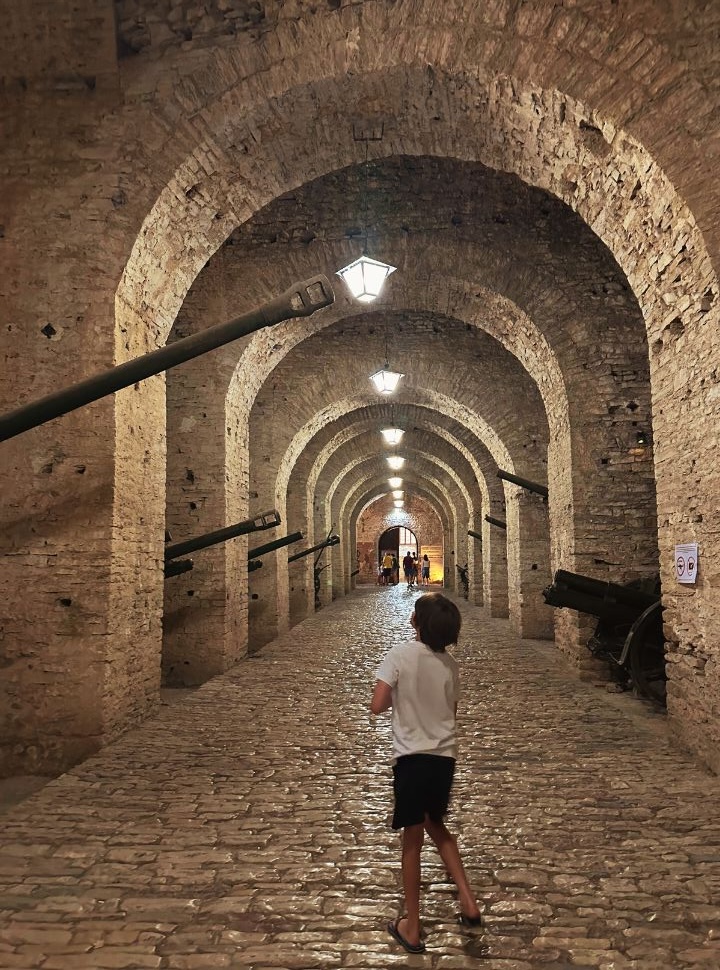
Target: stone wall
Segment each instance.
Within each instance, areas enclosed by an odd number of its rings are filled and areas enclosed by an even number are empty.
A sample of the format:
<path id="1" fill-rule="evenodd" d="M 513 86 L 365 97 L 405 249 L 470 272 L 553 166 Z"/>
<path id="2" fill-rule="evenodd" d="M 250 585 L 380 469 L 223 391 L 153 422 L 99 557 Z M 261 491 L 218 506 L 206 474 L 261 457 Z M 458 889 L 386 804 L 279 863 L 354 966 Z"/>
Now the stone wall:
<path id="1" fill-rule="evenodd" d="M 374 501 L 362 512 L 357 521 L 357 544 L 359 573 L 357 583 L 373 584 L 377 582 L 378 556 L 378 542 L 384 531 L 400 525 L 415 533 L 420 559 L 425 552 L 433 553 L 431 577 L 433 583 L 443 583 L 443 531 L 441 522 L 428 501 L 410 492 L 405 497 L 405 508 L 398 510 L 392 505 L 392 496 L 385 496 Z M 400 563 L 400 577 L 402 580 L 402 563 Z M 404 552 L 401 548 L 400 559 Z"/>
<path id="2" fill-rule="evenodd" d="M 192 330 L 214 323 L 213 286 L 226 274 L 225 310 L 239 313 L 304 275 L 333 270 L 357 254 L 364 222 L 374 250 L 399 266 L 380 308 L 413 356 L 408 407 L 422 406 L 453 456 L 419 433 L 418 454 L 431 501 L 441 518 L 447 559 L 479 505 L 502 509 L 494 470 L 503 465 L 549 484 L 549 562 L 614 580 L 661 571 L 669 667 L 669 713 L 678 734 L 715 768 L 720 740 L 716 530 L 718 381 L 714 337 L 718 324 L 718 188 L 713 149 L 718 132 L 717 11 L 708 4 L 575 5 L 436 2 L 273 3 L 67 3 L 7 5 L 1 46 L 0 305 L 0 400 L 6 410 L 170 341 L 179 312 Z M 154 709 L 160 680 L 166 439 L 165 380 L 158 376 L 4 444 L 2 465 L 3 770 L 60 770 Z M 346 416 L 369 404 L 356 381 L 382 354 L 382 321 L 340 297 L 331 312 L 250 338 L 233 360 L 170 386 L 168 518 L 175 528 L 206 525 L 195 512 L 237 520 L 253 501 L 286 504 L 296 465 L 317 476 L 300 500 L 308 530 L 323 533 L 334 514 L 345 540 L 323 595 L 348 587 L 355 517 L 382 485 L 372 454 L 338 468 L 323 450 Z M 242 540 L 197 568 L 207 612 L 197 626 L 175 625 L 181 654 L 200 628 L 223 641 L 205 672 L 236 660 L 247 643 L 247 577 Z M 484 541 L 482 578 L 488 609 L 516 616 L 528 593 L 521 515 L 509 508 L 509 546 Z M 280 557 L 253 578 L 266 600 L 269 632 L 290 621 L 290 586 Z M 673 572 L 673 548 L 678 541 L 699 541 L 701 570 L 694 588 L 679 586 Z M 583 628 L 575 617 L 555 618 L 559 647 L 581 664 Z M 198 393 L 210 403 L 213 426 L 195 443 L 186 426 Z M 192 483 L 181 473 L 204 455 L 217 480 Z M 285 409 L 282 392 L 291 375 L 304 376 Z M 366 145 L 363 130 L 382 135 Z M 273 435 L 255 426 L 263 415 Z"/>

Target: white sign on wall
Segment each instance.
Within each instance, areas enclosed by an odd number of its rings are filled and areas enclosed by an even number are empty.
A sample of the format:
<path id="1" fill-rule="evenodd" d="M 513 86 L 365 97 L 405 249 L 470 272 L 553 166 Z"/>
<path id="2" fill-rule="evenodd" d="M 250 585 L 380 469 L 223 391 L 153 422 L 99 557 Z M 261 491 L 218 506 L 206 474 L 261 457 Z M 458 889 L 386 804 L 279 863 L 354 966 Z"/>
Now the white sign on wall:
<path id="1" fill-rule="evenodd" d="M 676 578 L 679 583 L 686 584 L 691 584 L 695 583 L 697 577 L 698 555 L 698 543 L 685 543 L 675 545 L 675 568 Z"/>

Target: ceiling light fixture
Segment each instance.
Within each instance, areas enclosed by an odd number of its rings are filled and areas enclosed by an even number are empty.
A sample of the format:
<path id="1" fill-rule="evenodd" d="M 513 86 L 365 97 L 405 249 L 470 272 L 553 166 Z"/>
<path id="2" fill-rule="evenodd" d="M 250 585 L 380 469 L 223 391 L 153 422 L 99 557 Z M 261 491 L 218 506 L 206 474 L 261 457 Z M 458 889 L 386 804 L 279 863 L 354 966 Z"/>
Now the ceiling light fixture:
<path id="1" fill-rule="evenodd" d="M 368 183 L 369 175 L 368 152 L 368 143 L 371 137 L 367 132 L 358 136 L 354 128 L 353 135 L 356 141 L 363 140 L 365 144 L 364 189 L 363 209 L 364 213 L 364 243 L 362 256 L 335 273 L 344 280 L 354 298 L 361 302 L 372 302 L 377 298 L 385 280 L 397 268 L 381 261 L 372 258 L 367 255 L 368 247 Z M 383 130 L 381 127 L 379 135 L 375 135 L 372 140 L 382 140 Z"/>
<path id="2" fill-rule="evenodd" d="M 402 456 L 392 455 L 387 457 L 387 462 L 392 471 L 396 471 L 400 470 L 404 466 L 405 460 Z"/>
<path id="3" fill-rule="evenodd" d="M 335 273 L 345 282 L 354 298 L 361 302 L 368 303 L 374 301 L 379 295 L 385 280 L 397 268 L 369 257 L 364 252 L 362 256 Z"/>
<path id="4" fill-rule="evenodd" d="M 396 489 L 392 491 L 393 498 L 398 499 L 400 499 L 404 497 L 404 491 L 401 489 Z"/>
<path id="5" fill-rule="evenodd" d="M 400 477 L 395 476 L 388 479 L 389 484 L 391 489 L 399 489 L 402 485 L 403 481 L 404 480 Z"/>
<path id="6" fill-rule="evenodd" d="M 399 428 L 392 427 L 380 430 L 386 444 L 393 445 L 399 444 L 404 434 L 403 430 Z"/>
<path id="7" fill-rule="evenodd" d="M 401 499 L 397 500 L 394 500 L 393 504 L 395 508 L 402 508 L 404 505 L 404 501 Z"/>
<path id="8" fill-rule="evenodd" d="M 388 360 L 386 359 L 382 368 L 370 376 L 370 379 L 374 384 L 379 393 L 387 395 L 391 394 L 395 391 L 400 380 L 404 375 L 401 373 L 390 370 Z"/>

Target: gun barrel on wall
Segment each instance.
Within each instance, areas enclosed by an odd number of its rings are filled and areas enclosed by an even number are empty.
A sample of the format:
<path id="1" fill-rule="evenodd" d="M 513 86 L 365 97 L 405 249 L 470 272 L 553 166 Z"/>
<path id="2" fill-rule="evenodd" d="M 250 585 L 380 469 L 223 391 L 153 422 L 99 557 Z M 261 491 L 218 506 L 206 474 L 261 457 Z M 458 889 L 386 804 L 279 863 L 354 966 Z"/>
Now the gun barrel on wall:
<path id="1" fill-rule="evenodd" d="M 239 536 L 275 527 L 280 524 L 281 518 L 277 510 L 272 509 L 259 515 L 230 526 L 187 540 L 168 545 L 165 549 L 165 558 L 166 562 L 184 555 Z"/>
<path id="2" fill-rule="evenodd" d="M 482 535 L 474 530 L 469 529 L 467 532 L 468 536 L 472 537 L 482 542 Z"/>
<path id="3" fill-rule="evenodd" d="M 501 520 L 496 518 L 489 515 L 485 515 L 484 518 L 488 523 L 504 530 L 508 529 L 507 528 L 507 523 Z"/>
<path id="4" fill-rule="evenodd" d="M 278 297 L 231 321 L 208 328 L 129 361 L 0 416 L 0 441 L 6 440 L 65 414 L 206 353 L 237 339 L 287 319 L 309 316 L 317 310 L 334 303 L 334 293 L 326 276 L 318 275 L 291 287 Z"/>
<path id="5" fill-rule="evenodd" d="M 166 579 L 193 570 L 193 560 L 187 559 L 188 560 L 183 560 L 168 562 L 166 561 L 164 569 L 164 578 Z"/>
<path id="6" fill-rule="evenodd" d="M 277 539 L 258 547 L 248 550 L 248 561 L 259 558 L 273 551 L 303 539 L 305 535 L 301 532 L 294 532 L 284 537 Z"/>
<path id="7" fill-rule="evenodd" d="M 498 470 L 497 477 L 502 480 L 515 484 L 527 490 L 535 493 L 541 495 L 544 499 L 548 499 L 548 487 L 528 480 L 502 470 Z"/>
<path id="8" fill-rule="evenodd" d="M 340 540 L 340 537 L 336 535 L 332 535 L 326 540 L 298 553 L 288 557 L 288 563 L 293 562 L 322 549 L 339 544 Z"/>

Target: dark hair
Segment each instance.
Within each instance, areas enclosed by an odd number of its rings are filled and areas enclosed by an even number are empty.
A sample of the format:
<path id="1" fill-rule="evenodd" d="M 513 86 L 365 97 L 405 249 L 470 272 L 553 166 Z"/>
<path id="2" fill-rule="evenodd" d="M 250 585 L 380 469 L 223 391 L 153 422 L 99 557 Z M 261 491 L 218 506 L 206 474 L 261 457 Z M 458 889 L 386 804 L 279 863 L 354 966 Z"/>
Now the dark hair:
<path id="1" fill-rule="evenodd" d="M 456 643 L 460 633 L 462 621 L 460 613 L 456 604 L 440 593 L 434 592 L 419 597 L 415 603 L 415 625 L 421 641 L 435 652 L 443 652 L 447 646 Z"/>

